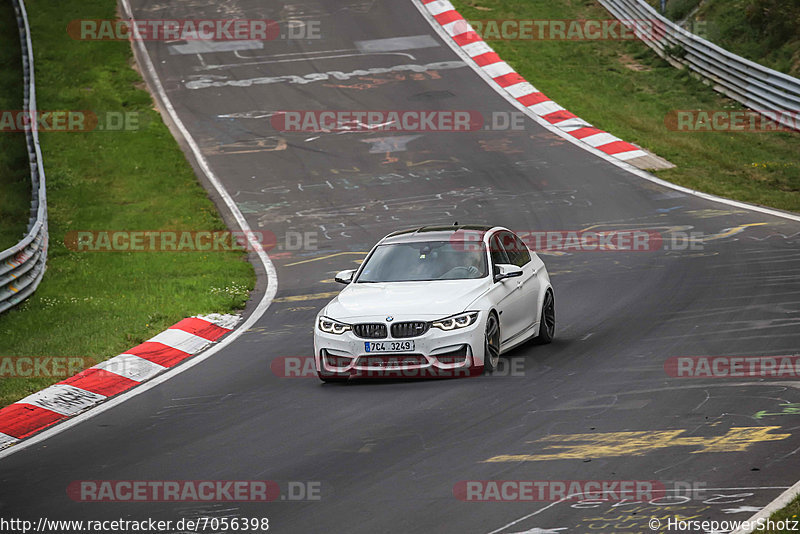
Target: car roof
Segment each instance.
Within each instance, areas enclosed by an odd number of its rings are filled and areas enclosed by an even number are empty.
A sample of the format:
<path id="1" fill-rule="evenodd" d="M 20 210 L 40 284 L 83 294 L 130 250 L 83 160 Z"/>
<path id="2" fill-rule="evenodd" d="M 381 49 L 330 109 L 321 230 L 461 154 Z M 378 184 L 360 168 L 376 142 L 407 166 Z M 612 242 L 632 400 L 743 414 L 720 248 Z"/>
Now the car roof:
<path id="1" fill-rule="evenodd" d="M 453 225 L 451 226 L 425 226 L 394 232 L 388 235 L 381 240 L 380 244 L 418 242 L 431 241 L 449 241 L 457 231 L 487 232 L 496 227 L 485 225 Z"/>

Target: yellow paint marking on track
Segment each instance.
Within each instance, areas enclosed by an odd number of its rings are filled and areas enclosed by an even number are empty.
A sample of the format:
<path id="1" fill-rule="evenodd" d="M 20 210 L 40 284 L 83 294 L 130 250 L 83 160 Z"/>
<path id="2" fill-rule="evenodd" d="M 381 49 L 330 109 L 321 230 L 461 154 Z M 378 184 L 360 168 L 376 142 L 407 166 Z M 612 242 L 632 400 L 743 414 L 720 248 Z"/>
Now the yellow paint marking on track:
<path id="1" fill-rule="evenodd" d="M 320 261 L 326 259 L 343 255 L 365 255 L 369 252 L 341 252 L 337 253 L 301 261 L 296 262 L 284 265 L 285 267 L 308 263 L 311 262 Z"/>
<path id="2" fill-rule="evenodd" d="M 296 302 L 312 300 L 319 300 L 331 298 L 339 294 L 339 290 L 334 292 L 328 292 L 312 294 L 290 296 L 278 298 L 273 299 L 273 302 L 279 303 L 284 302 Z"/>
<path id="3" fill-rule="evenodd" d="M 455 157 L 451 157 L 449 160 L 445 160 L 431 159 L 425 160 L 418 162 L 406 161 L 406 166 L 411 167 L 430 164 L 435 163 L 449 163 L 458 162 L 462 161 Z"/>
<path id="4" fill-rule="evenodd" d="M 592 458 L 622 456 L 640 456 L 658 449 L 677 446 L 688 446 L 701 447 L 691 453 L 732 452 L 746 451 L 749 446 L 761 442 L 788 439 L 792 434 L 771 434 L 770 432 L 782 428 L 778 426 L 765 427 L 732 427 L 725 435 L 713 437 L 680 437 L 685 430 L 618 432 L 594 434 L 581 434 L 551 435 L 529 443 L 545 443 L 556 442 L 557 444 L 544 446 L 543 450 L 551 450 L 551 453 L 504 455 L 491 457 L 483 462 L 506 462 L 537 461 Z"/>
<path id="5" fill-rule="evenodd" d="M 710 235 L 706 237 L 695 239 L 692 241 L 705 242 L 712 241 L 720 239 L 734 235 L 739 233 L 743 231 L 747 228 L 757 226 L 767 225 L 769 223 L 763 222 L 765 223 L 753 223 L 741 225 L 732 228 L 728 228 L 725 232 Z"/>
<path id="6" fill-rule="evenodd" d="M 733 209 L 729 210 L 711 209 L 700 209 L 698 210 L 693 210 L 685 211 L 684 214 L 689 215 L 695 218 L 701 219 L 718 217 L 744 213 L 749 213 L 744 210 Z"/>

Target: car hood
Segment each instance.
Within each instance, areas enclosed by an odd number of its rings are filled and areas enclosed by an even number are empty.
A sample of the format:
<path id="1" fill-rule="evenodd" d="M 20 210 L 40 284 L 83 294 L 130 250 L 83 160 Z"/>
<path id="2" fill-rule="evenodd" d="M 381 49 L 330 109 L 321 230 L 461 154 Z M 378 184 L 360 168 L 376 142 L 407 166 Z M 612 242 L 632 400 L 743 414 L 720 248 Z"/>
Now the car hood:
<path id="1" fill-rule="evenodd" d="M 441 318 L 461 312 L 488 288 L 490 278 L 471 280 L 444 280 L 416 282 L 366 283 L 350 284 L 335 298 L 330 302 L 324 311 L 325 315 L 338 320 L 346 321 L 351 319 L 375 316 L 382 320 L 387 316 L 408 319 L 415 317 L 428 320 Z"/>

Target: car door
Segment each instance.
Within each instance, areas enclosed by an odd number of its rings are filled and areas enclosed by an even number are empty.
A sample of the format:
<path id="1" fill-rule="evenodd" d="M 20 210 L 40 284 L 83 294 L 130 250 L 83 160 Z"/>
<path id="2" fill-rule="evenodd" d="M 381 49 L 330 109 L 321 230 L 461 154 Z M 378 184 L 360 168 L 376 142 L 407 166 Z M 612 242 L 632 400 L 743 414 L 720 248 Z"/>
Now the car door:
<path id="1" fill-rule="evenodd" d="M 517 285 L 517 278 L 509 278 L 493 283 L 492 291 L 496 309 L 498 310 L 501 328 L 501 344 L 505 342 L 519 334 L 520 327 L 519 321 L 520 295 Z M 499 273 L 497 265 L 502 264 L 512 264 L 502 243 L 500 232 L 496 232 L 489 240 L 490 254 L 492 265 L 492 277 Z"/>
<path id="2" fill-rule="evenodd" d="M 521 240 L 510 231 L 503 230 L 498 233 L 499 240 L 503 247 L 510 264 L 514 265 L 524 272 L 521 277 L 509 279 L 505 282 L 514 284 L 513 293 L 508 297 L 507 315 L 505 319 L 506 329 L 504 336 L 504 341 L 513 341 L 531 328 L 537 320 L 537 298 L 540 282 L 536 274 L 536 268 L 527 248 Z"/>
<path id="3" fill-rule="evenodd" d="M 533 260 L 530 251 L 524 243 L 516 234 L 512 234 L 515 244 L 515 251 L 516 257 L 514 261 L 516 265 L 522 268 L 523 274 L 520 281 L 519 288 L 522 294 L 522 299 L 524 303 L 523 318 L 524 325 L 523 330 L 533 326 L 538 320 L 539 308 L 538 303 L 542 285 L 538 270 L 541 266 L 539 262 Z"/>

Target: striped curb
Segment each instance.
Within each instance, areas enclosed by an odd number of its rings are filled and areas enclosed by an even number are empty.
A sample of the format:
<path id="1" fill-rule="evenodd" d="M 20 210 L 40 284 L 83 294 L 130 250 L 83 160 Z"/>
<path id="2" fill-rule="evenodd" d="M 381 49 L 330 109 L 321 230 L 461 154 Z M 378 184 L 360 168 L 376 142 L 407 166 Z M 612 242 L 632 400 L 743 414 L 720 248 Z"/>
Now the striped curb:
<path id="1" fill-rule="evenodd" d="M 503 61 L 458 12 L 449 0 L 420 0 L 427 10 L 441 27 L 466 54 L 502 89 L 533 113 L 563 131 L 586 144 L 620 160 L 625 161 L 647 158 L 647 168 L 653 168 L 654 160 L 661 160 L 636 146 L 591 125 L 550 99 L 528 82 L 509 65 Z"/>
<path id="2" fill-rule="evenodd" d="M 73 376 L 0 409 L 0 451 L 54 424 L 84 412 L 107 399 L 141 384 L 203 350 L 231 331 L 239 320 L 239 316 L 213 314 L 184 319 L 145 342 L 121 354 L 87 369 Z"/>

